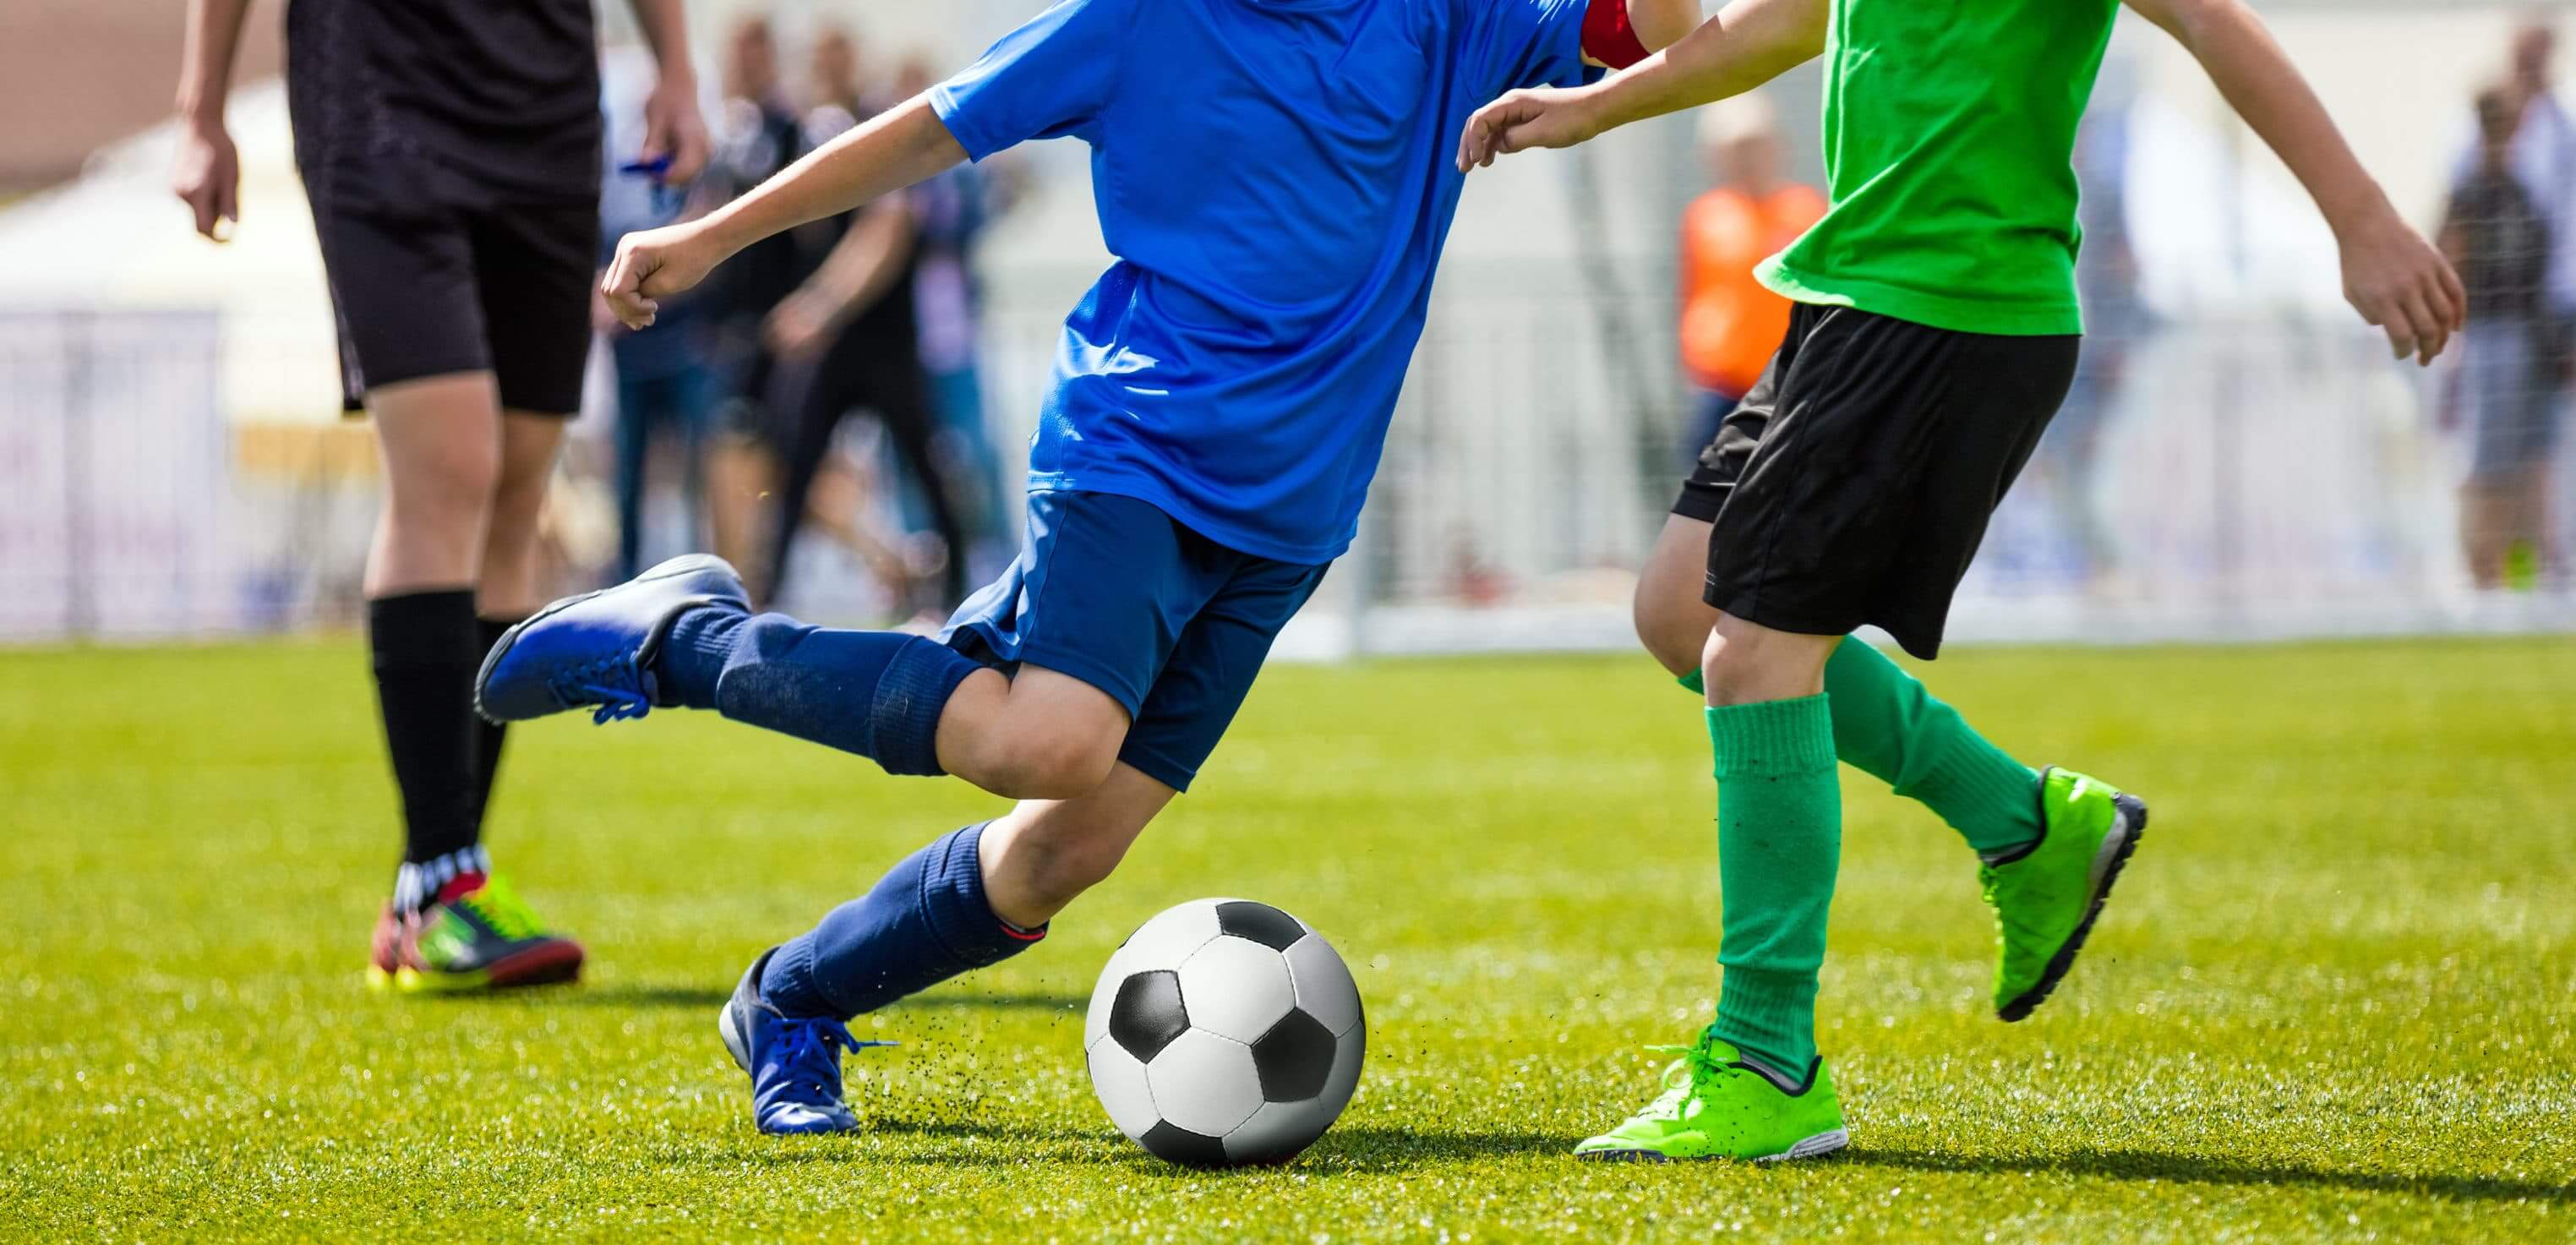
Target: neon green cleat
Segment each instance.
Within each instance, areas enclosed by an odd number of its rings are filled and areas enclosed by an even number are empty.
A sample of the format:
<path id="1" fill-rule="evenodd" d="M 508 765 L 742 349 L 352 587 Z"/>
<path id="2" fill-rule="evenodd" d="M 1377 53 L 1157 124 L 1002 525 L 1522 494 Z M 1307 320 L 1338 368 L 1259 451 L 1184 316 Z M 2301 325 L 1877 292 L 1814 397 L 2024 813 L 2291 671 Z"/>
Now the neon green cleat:
<path id="1" fill-rule="evenodd" d="M 385 984 L 379 976 L 389 976 L 392 989 L 405 993 L 450 993 L 567 982 L 577 979 L 585 953 L 576 941 L 546 932 L 537 915 L 497 876 L 464 875 L 432 904 L 406 920 L 396 944 L 392 972 L 384 974 L 381 966 L 371 967 L 371 983 Z"/>
<path id="2" fill-rule="evenodd" d="M 1616 1129 L 1580 1143 L 1573 1153 L 1581 1160 L 1657 1162 L 1710 1159 L 1774 1161 L 1812 1157 L 1843 1149 L 1849 1142 L 1837 1096 L 1820 1059 L 1809 1070 L 1807 1085 L 1785 1090 L 1762 1071 L 1742 1062 L 1737 1048 L 1707 1032 L 1695 1046 L 1649 1047 L 1680 1056 L 1665 1070 L 1665 1092 Z"/>
<path id="3" fill-rule="evenodd" d="M 1979 870 L 1984 897 L 1996 913 L 1999 951 L 1993 998 L 1998 1016 L 2008 1023 L 2026 1018 L 2067 974 L 2147 822 L 2146 803 L 2083 774 L 2051 767 L 2040 775 L 2039 793 L 2044 831 L 2040 839 L 2007 859 L 1989 862 Z"/>

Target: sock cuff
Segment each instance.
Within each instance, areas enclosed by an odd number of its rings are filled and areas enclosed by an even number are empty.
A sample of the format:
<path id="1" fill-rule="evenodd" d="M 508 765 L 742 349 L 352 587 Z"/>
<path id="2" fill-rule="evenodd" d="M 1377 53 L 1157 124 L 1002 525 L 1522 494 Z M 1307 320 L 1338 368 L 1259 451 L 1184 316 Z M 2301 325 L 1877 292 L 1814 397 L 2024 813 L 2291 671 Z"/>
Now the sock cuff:
<path id="1" fill-rule="evenodd" d="M 1763 1063 L 1777 1069 L 1805 1069 L 1815 1057 L 1812 1029 L 1818 979 L 1811 973 L 1764 970 L 1729 965 L 1725 969 L 1712 1033 Z"/>
<path id="2" fill-rule="evenodd" d="M 915 636 L 896 651 L 881 674 L 869 711 L 867 754 L 890 774 L 936 776 L 944 773 L 937 759 L 935 735 L 945 703 L 964 679 L 982 667 L 946 645 L 929 638 Z"/>
<path id="3" fill-rule="evenodd" d="M 1046 937 L 1047 926 L 1030 928 L 1014 926 L 994 912 L 985 894 L 980 867 L 980 837 L 990 822 L 966 826 L 949 834 L 929 848 L 922 876 L 923 909 L 937 937 L 965 967 L 986 967 Z"/>
<path id="4" fill-rule="evenodd" d="M 716 708 L 719 680 L 736 650 L 739 634 L 749 615 L 728 606 L 709 604 L 688 609 L 675 619 L 662 641 L 652 663 L 657 680 L 658 699 L 667 705 L 698 709 Z"/>
<path id="5" fill-rule="evenodd" d="M 761 972 L 757 988 L 762 1000 L 788 1017 L 826 1016 L 842 1020 L 852 1013 L 845 1012 L 823 992 L 815 977 L 813 962 L 813 939 L 808 936 L 791 939 L 776 950 Z"/>
<path id="6" fill-rule="evenodd" d="M 1828 695 L 1820 694 L 1805 697 L 1708 708 L 1706 712 L 1716 777 L 1802 774 L 1833 770 L 1837 763 Z"/>
<path id="7" fill-rule="evenodd" d="M 493 868 L 487 850 L 477 844 L 417 862 L 405 862 L 398 868 L 394 898 L 395 906 L 409 912 L 427 906 L 440 897 L 442 891 L 459 877 L 488 877 Z"/>

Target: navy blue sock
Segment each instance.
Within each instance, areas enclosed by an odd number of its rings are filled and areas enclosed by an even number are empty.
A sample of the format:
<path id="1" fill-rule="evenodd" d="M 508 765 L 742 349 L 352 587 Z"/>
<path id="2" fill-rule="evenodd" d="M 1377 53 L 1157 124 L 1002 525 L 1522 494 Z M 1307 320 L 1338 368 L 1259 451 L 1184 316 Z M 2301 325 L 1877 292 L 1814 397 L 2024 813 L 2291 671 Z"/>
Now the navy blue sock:
<path id="1" fill-rule="evenodd" d="M 935 743 L 936 727 L 948 697 L 979 665 L 938 641 L 905 633 L 823 629 L 774 613 L 749 616 L 726 606 L 704 606 L 686 612 L 675 622 L 654 663 L 658 695 L 665 704 L 714 709 L 731 718 L 871 758 L 892 774 L 940 775 Z"/>
<path id="2" fill-rule="evenodd" d="M 826 1016 L 844 1019 L 874 1010 L 947 979 L 1013 956 L 1046 936 L 1044 926 L 1029 931 L 1007 924 L 993 912 L 984 895 L 977 849 L 984 823 L 952 831 L 894 866 L 865 896 L 837 907 L 812 930 L 783 944 L 769 961 L 759 986 L 763 998 L 789 1016 Z"/>

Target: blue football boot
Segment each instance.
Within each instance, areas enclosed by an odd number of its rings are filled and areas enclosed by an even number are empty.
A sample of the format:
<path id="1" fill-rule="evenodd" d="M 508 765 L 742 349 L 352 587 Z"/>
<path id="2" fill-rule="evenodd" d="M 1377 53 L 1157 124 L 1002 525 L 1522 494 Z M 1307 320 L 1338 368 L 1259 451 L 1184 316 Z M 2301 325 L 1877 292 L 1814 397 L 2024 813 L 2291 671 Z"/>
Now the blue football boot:
<path id="1" fill-rule="evenodd" d="M 770 1134 L 836 1133 L 859 1129 L 861 1121 L 845 1103 L 840 1061 L 842 1052 L 893 1043 L 857 1041 L 841 1021 L 827 1017 L 789 1018 L 760 996 L 760 981 L 775 947 L 752 964 L 719 1016 L 719 1032 L 734 1061 L 752 1080 L 754 1123 L 760 1132 Z"/>
<path id="2" fill-rule="evenodd" d="M 507 630 L 485 657 L 475 682 L 475 709 L 495 724 L 526 720 L 578 708 L 594 708 L 594 722 L 644 716 L 658 701 L 653 662 L 674 621 L 688 609 L 712 605 L 747 611 L 747 594 L 735 570 L 721 558 L 698 553 L 665 561 L 625 584 L 557 600 Z"/>

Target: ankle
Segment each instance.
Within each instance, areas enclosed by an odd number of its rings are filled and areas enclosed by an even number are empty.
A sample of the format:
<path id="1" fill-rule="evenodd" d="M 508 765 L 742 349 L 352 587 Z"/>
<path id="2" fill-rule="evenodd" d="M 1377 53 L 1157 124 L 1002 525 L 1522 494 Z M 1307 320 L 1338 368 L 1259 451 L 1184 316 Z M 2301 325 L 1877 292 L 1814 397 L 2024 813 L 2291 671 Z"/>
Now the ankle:
<path id="1" fill-rule="evenodd" d="M 718 681 L 734 653 L 737 637 L 748 615 L 728 605 L 706 604 L 687 609 L 674 620 L 655 657 L 651 673 L 655 676 L 655 698 L 662 706 L 707 709 L 715 708 Z"/>

